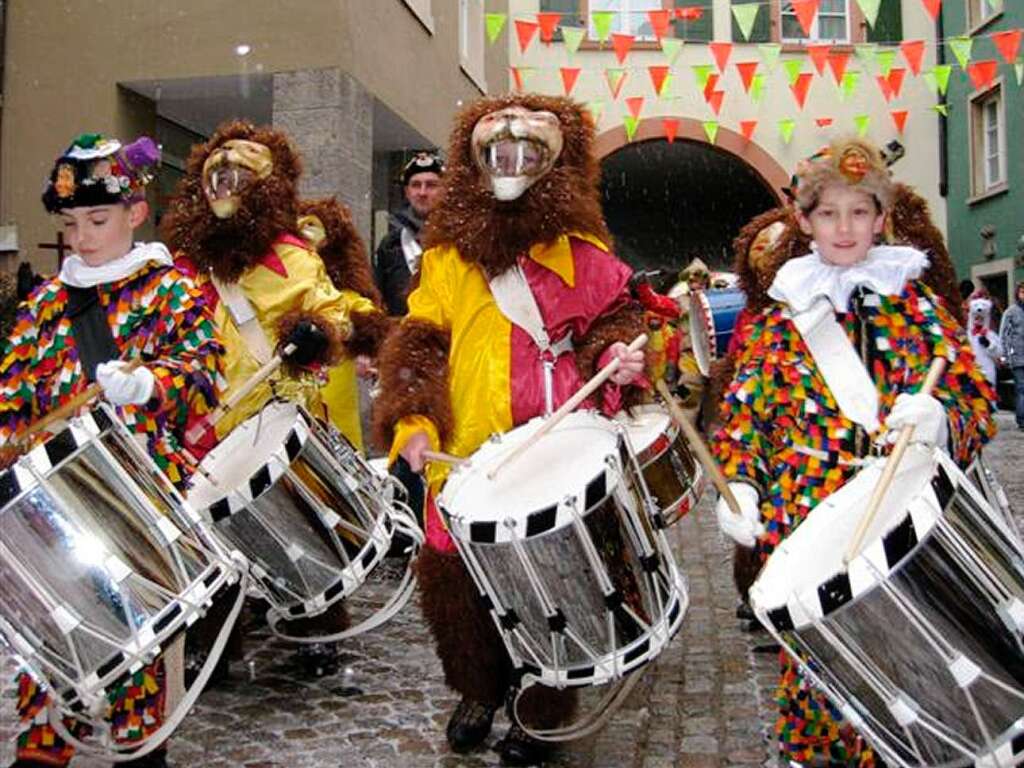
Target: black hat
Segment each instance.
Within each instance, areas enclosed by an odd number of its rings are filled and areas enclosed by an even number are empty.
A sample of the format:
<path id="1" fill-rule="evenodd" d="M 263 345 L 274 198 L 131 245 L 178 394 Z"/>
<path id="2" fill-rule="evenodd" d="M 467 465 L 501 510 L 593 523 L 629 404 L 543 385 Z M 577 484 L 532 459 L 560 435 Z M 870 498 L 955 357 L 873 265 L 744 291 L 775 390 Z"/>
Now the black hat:
<path id="1" fill-rule="evenodd" d="M 115 139 L 108 139 L 99 134 L 81 134 L 55 162 L 41 199 L 47 211 L 53 213 L 69 208 L 107 205 L 143 199 L 145 186 L 153 177 L 153 171 L 160 162 L 160 150 L 153 140 L 144 136 L 124 147 Z"/>
<path id="2" fill-rule="evenodd" d="M 417 153 L 406 163 L 401 172 L 401 177 L 402 185 L 406 187 L 413 175 L 430 172 L 442 175 L 445 169 L 443 162 L 440 157 L 436 152 L 428 151 L 422 151 Z"/>

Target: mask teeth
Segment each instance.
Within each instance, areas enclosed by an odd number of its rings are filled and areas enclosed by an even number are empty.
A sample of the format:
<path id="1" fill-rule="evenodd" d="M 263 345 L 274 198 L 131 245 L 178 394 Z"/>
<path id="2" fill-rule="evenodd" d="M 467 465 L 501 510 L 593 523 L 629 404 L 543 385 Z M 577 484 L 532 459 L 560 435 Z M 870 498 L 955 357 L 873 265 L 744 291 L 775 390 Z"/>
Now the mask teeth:
<path id="1" fill-rule="evenodd" d="M 218 185 L 219 171 L 215 170 L 212 172 L 211 179 L 212 190 L 215 195 Z"/>
<path id="2" fill-rule="evenodd" d="M 497 147 L 496 143 L 492 143 L 488 148 L 489 152 L 489 165 L 492 170 L 497 170 Z"/>
<path id="3" fill-rule="evenodd" d="M 515 175 L 522 175 L 525 162 L 525 143 L 521 140 L 517 142 L 516 168 Z"/>
<path id="4" fill-rule="evenodd" d="M 237 167 L 236 169 L 233 169 L 233 190 L 237 190 L 239 185 L 239 175 Z"/>

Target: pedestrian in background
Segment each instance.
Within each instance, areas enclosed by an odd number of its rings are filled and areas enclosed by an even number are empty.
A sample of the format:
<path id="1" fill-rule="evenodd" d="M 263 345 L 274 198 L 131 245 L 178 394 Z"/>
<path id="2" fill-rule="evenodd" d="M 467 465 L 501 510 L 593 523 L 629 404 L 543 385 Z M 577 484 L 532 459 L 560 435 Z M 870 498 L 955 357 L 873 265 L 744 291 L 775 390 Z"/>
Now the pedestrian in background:
<path id="1" fill-rule="evenodd" d="M 1000 336 L 1004 353 L 1007 363 L 1010 367 L 1014 378 L 1016 423 L 1019 430 L 1024 430 L 1024 280 L 1016 283 L 1014 303 L 1003 315 L 1000 327 Z"/>

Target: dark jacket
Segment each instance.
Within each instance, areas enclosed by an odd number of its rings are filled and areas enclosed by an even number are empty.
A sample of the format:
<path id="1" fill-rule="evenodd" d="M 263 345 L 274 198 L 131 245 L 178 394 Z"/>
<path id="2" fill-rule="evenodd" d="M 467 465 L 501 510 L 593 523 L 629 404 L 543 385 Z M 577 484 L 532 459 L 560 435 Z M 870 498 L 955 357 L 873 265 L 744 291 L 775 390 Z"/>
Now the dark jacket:
<path id="1" fill-rule="evenodd" d="M 411 274 L 401 242 L 401 233 L 403 228 L 409 230 L 413 237 L 418 240 L 422 222 L 407 202 L 400 210 L 390 217 L 388 234 L 381 240 L 374 257 L 374 275 L 375 281 L 382 294 L 388 314 L 395 316 L 403 316 L 408 312 L 407 299 Z"/>

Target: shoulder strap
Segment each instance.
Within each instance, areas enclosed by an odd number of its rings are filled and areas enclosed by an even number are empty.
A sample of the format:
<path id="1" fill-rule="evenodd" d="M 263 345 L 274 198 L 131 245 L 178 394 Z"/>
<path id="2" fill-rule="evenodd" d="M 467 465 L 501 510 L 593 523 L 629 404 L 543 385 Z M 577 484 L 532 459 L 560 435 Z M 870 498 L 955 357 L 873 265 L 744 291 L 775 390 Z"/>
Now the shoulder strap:
<path id="1" fill-rule="evenodd" d="M 254 309 L 238 283 L 227 283 L 220 280 L 211 273 L 210 278 L 238 331 L 251 355 L 261 364 L 267 363 L 273 356 L 273 351 Z"/>

